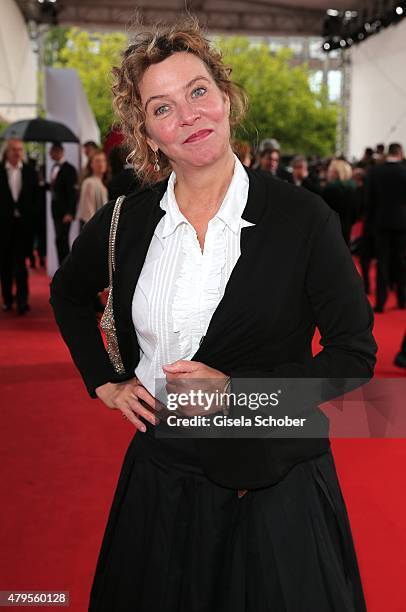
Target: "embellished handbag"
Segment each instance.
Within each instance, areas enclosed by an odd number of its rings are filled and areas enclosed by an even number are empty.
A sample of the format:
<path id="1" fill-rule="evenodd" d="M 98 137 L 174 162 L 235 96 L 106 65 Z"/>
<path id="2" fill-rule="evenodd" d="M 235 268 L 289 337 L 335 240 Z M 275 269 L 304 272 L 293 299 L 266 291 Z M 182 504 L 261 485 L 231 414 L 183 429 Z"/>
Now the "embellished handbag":
<path id="1" fill-rule="evenodd" d="M 125 370 L 120 353 L 118 343 L 115 324 L 113 308 L 113 274 L 115 270 L 115 241 L 121 206 L 126 196 L 121 196 L 117 198 L 113 211 L 110 228 L 109 239 L 108 260 L 109 282 L 109 289 L 107 302 L 102 316 L 100 322 L 100 326 L 106 336 L 108 354 L 115 371 L 119 374 L 124 374 Z"/>

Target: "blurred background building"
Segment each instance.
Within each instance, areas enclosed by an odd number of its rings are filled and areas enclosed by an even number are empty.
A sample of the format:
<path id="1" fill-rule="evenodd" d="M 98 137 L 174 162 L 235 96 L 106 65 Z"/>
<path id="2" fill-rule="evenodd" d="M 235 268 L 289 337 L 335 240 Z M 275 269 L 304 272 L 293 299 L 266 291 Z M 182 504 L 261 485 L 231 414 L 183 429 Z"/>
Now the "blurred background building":
<path id="1" fill-rule="evenodd" d="M 0 10 L 0 123 L 8 123 L 22 118 L 33 117 L 37 116 L 37 61 L 33 46 L 31 42 L 24 14 L 20 10 L 14 0 L 2 0 Z"/>

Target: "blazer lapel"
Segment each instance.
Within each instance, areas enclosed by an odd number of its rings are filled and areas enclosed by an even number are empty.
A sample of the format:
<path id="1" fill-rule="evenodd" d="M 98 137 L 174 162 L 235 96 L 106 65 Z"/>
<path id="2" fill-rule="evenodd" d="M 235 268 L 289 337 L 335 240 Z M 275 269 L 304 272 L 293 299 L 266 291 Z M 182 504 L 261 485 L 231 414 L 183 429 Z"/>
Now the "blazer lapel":
<path id="1" fill-rule="evenodd" d="M 249 178 L 249 185 L 248 196 L 246 206 L 241 217 L 245 220 L 255 224 L 255 225 L 242 228 L 240 242 L 240 249 L 241 255 L 236 265 L 237 267 L 241 258 L 245 259 L 248 249 L 249 244 L 254 241 L 257 235 L 257 230 L 267 206 L 269 206 L 268 199 L 268 194 L 267 183 L 264 177 L 247 168 L 245 168 Z"/>
<path id="2" fill-rule="evenodd" d="M 206 332 L 197 351 L 190 360 L 198 360 L 202 358 L 211 342 L 215 342 L 216 335 L 221 332 L 222 327 L 221 320 L 222 315 L 233 310 L 233 304 L 241 295 L 241 289 L 244 285 L 244 278 L 246 278 L 250 266 L 249 261 L 256 249 L 252 249 L 259 232 L 259 226 L 267 206 L 269 207 L 267 183 L 264 177 L 252 170 L 245 168 L 249 178 L 249 186 L 247 202 L 242 215 L 243 219 L 256 225 L 241 228 L 240 247 L 240 256 L 235 265 L 226 286 L 223 296 L 213 314 Z"/>
<path id="3" fill-rule="evenodd" d="M 3 181 L 7 196 L 8 195 L 11 202 L 15 202 L 14 201 L 11 191 L 8 179 L 8 175 L 7 170 L 4 163 L 1 166 L 1 172 L 3 175 Z"/>
<path id="4" fill-rule="evenodd" d="M 130 201 L 128 208 L 124 205 L 120 217 L 117 233 L 116 269 L 120 272 L 114 277 L 114 294 L 124 332 L 133 330 L 132 315 L 131 311 L 133 294 L 146 257 L 149 246 L 157 224 L 165 213 L 160 207 L 159 203 L 165 191 L 167 181 L 162 181 L 150 189 L 146 189 L 142 198 L 140 192 L 135 202 Z"/>
<path id="5" fill-rule="evenodd" d="M 21 188 L 18 200 L 18 204 L 19 204 L 24 200 L 26 193 L 25 194 L 27 187 L 31 187 L 28 182 L 29 174 L 29 167 L 25 164 L 23 164 L 22 171 L 22 177 Z"/>

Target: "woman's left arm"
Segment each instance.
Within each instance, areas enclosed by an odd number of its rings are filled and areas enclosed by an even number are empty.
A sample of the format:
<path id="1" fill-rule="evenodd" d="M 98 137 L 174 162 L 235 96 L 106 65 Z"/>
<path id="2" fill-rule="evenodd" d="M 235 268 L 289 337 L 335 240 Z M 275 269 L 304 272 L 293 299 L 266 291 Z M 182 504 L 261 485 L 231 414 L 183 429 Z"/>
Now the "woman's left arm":
<path id="1" fill-rule="evenodd" d="M 110 225 L 115 202 L 109 202 L 101 209 L 85 224 L 81 233 L 76 237 L 71 250 L 54 275 L 50 285 L 50 301 L 58 327 L 64 340 L 92 398 L 97 398 L 96 388 L 108 382 L 120 382 L 130 377 L 117 374 L 112 365 L 103 341 L 94 307 L 94 297 L 109 285 L 108 264 L 108 249 Z"/>
<path id="2" fill-rule="evenodd" d="M 357 388 L 373 377 L 376 360 L 377 345 L 372 334 L 373 324 L 373 312 L 364 290 L 362 281 L 356 269 L 350 252 L 342 237 L 339 216 L 335 211 L 329 211 L 328 215 L 314 238 L 306 275 L 305 290 L 314 313 L 314 320 L 320 332 L 323 349 L 307 363 L 292 361 L 282 363 L 267 370 L 248 369 L 230 372 L 233 389 L 244 388 L 243 378 L 270 379 L 305 379 L 310 378 L 323 380 L 321 400 L 325 401 L 338 395 L 337 388 L 347 391 Z"/>

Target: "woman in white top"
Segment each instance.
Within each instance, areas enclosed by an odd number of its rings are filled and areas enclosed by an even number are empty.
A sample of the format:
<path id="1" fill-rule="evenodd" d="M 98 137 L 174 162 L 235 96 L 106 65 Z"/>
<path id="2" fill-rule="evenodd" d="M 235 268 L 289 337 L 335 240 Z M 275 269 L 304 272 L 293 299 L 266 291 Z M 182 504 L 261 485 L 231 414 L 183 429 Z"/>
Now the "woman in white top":
<path id="1" fill-rule="evenodd" d="M 231 128 L 245 115 L 246 97 L 230 79 L 230 71 L 193 20 L 141 31 L 124 53 L 121 67 L 115 70 L 114 101 L 130 143 L 134 167 L 145 184 L 124 199 L 116 234 L 113 298 L 117 340 L 108 356 L 90 308 L 92 296 L 108 283 L 107 253 L 114 202 L 109 202 L 87 223 L 52 282 L 51 301 L 59 326 L 92 397 L 121 412 L 137 430 L 126 453 L 98 560 L 88 612 L 365 612 L 365 603 L 348 521 L 329 446 L 310 439 L 312 454 L 304 456 L 302 440 L 212 439 L 169 438 L 165 410 L 155 399 L 162 385 L 175 394 L 190 385 L 213 391 L 223 391 L 236 372 L 260 370 L 264 379 L 280 367 L 295 374 L 350 372 L 371 375 L 376 347 L 371 334 L 371 311 L 334 214 L 319 197 L 257 171 L 246 170 L 233 153 L 230 142 Z M 316 322 L 322 327 L 324 349 L 312 360 L 310 348 Z M 180 414 L 193 415 L 192 401 L 178 407 Z M 217 405 L 205 413 L 224 419 L 223 408 Z M 283 456 L 290 466 L 274 477 Z"/>
<path id="2" fill-rule="evenodd" d="M 79 220 L 81 232 L 86 223 L 91 219 L 98 210 L 104 206 L 108 199 L 108 191 L 106 185 L 108 178 L 108 168 L 106 155 L 100 150 L 96 150 L 89 158 L 84 174 L 84 178 L 81 185 L 80 192 L 80 197 L 77 209 L 76 216 Z M 96 312 L 102 313 L 104 310 L 104 305 L 99 294 L 94 297 L 94 307 Z"/>
<path id="3" fill-rule="evenodd" d="M 81 185 L 79 202 L 76 215 L 76 218 L 80 220 L 81 229 L 92 217 L 108 200 L 108 193 L 106 185 L 107 179 L 107 160 L 103 151 L 96 151 L 89 159 L 85 172 L 85 177 Z"/>

